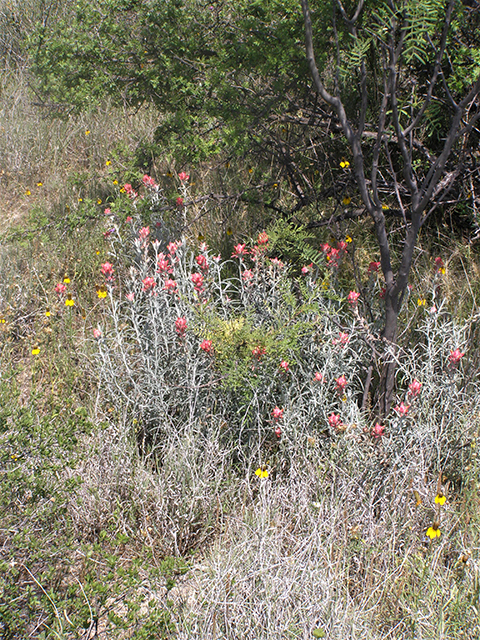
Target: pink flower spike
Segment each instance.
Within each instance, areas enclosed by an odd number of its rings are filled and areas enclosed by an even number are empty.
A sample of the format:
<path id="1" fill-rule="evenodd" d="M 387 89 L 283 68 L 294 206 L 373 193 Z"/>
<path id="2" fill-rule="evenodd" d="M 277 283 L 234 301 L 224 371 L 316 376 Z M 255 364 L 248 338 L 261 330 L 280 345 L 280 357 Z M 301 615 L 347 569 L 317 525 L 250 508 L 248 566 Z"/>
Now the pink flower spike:
<path id="1" fill-rule="evenodd" d="M 130 302 L 133 302 L 135 297 L 135 296 L 134 292 L 131 292 L 125 295 L 126 299 Z"/>
<path id="2" fill-rule="evenodd" d="M 346 333 L 340 332 L 339 334 L 339 338 L 337 339 L 333 339 L 332 342 L 335 345 L 339 344 L 338 345 L 342 347 L 346 346 L 348 344 L 349 340 L 349 335 Z"/>
<path id="3" fill-rule="evenodd" d="M 206 256 L 202 255 L 198 255 L 196 258 L 196 261 L 198 265 L 202 270 L 206 270 L 208 269 L 208 265 Z"/>
<path id="4" fill-rule="evenodd" d="M 434 261 L 437 268 L 439 269 L 443 267 L 444 267 L 444 263 L 441 257 L 436 257 Z"/>
<path id="5" fill-rule="evenodd" d="M 357 305 L 358 299 L 360 298 L 360 294 L 359 293 L 351 290 L 347 297 L 348 302 L 353 306 Z"/>
<path id="6" fill-rule="evenodd" d="M 337 250 L 340 252 L 344 252 L 347 250 L 348 246 L 346 242 L 344 241 L 340 241 L 338 242 L 337 243 Z"/>
<path id="7" fill-rule="evenodd" d="M 211 340 L 203 340 L 200 345 L 200 348 L 205 352 L 208 354 L 211 354 L 213 350 L 213 345 Z"/>
<path id="8" fill-rule="evenodd" d="M 147 227 L 142 227 L 139 231 L 139 238 L 145 241 L 148 237 L 150 233 L 150 229 L 147 225 Z"/>
<path id="9" fill-rule="evenodd" d="M 288 361 L 282 360 L 280 364 L 280 368 L 286 373 L 289 372 L 289 365 Z"/>
<path id="10" fill-rule="evenodd" d="M 130 223 L 134 220 L 133 219 L 131 216 L 127 216 L 126 218 L 126 222 L 129 223 Z"/>
<path id="11" fill-rule="evenodd" d="M 111 280 L 113 276 L 114 270 L 113 266 L 111 263 L 107 262 L 101 265 L 101 271 L 104 276 L 109 280 Z"/>
<path id="12" fill-rule="evenodd" d="M 111 210 L 110 208 L 106 208 L 104 211 L 105 216 L 106 215 L 110 215 L 111 214 Z"/>
<path id="13" fill-rule="evenodd" d="M 450 365 L 454 366 L 454 365 L 458 364 L 461 359 L 465 354 L 464 352 L 459 352 L 461 351 L 457 348 L 449 354 L 449 361 Z"/>
<path id="14" fill-rule="evenodd" d="M 325 380 L 324 376 L 322 373 L 318 372 L 316 372 L 314 376 L 314 381 L 323 383 Z"/>
<path id="15" fill-rule="evenodd" d="M 257 241 L 259 245 L 264 245 L 268 243 L 269 242 L 269 238 L 266 232 L 264 231 L 260 233 L 259 233 Z"/>
<path id="16" fill-rule="evenodd" d="M 250 270 L 245 270 L 242 275 L 242 279 L 246 282 L 250 282 L 253 279 L 254 275 L 252 271 Z"/>
<path id="17" fill-rule="evenodd" d="M 313 267 L 313 263 L 310 263 L 310 265 L 306 265 L 302 267 L 301 271 L 302 275 L 306 275 L 312 271 Z"/>
<path id="18" fill-rule="evenodd" d="M 393 409 L 401 416 L 405 416 L 407 414 L 410 407 L 409 405 L 405 405 L 402 401 L 398 406 Z"/>
<path id="19" fill-rule="evenodd" d="M 341 376 L 335 380 L 336 384 L 336 390 L 341 391 L 343 391 L 346 387 L 348 383 L 344 375 Z"/>
<path id="20" fill-rule="evenodd" d="M 157 271 L 160 273 L 172 273 L 172 270 L 170 266 L 168 258 L 163 254 L 159 254 L 159 256 L 157 262 Z"/>
<path id="21" fill-rule="evenodd" d="M 277 426 L 274 431 L 275 434 L 277 438 L 280 438 L 282 433 L 282 432 L 279 426 Z"/>
<path id="22" fill-rule="evenodd" d="M 257 358 L 259 359 L 264 355 L 266 354 L 266 349 L 265 347 L 257 346 L 253 349 L 252 350 L 252 355 Z"/>
<path id="23" fill-rule="evenodd" d="M 379 262 L 373 261 L 369 263 L 369 266 L 367 272 L 369 274 L 378 272 L 381 265 L 381 263 Z"/>
<path id="24" fill-rule="evenodd" d="M 185 318 L 186 317 L 179 317 L 175 322 L 175 328 L 177 332 L 180 336 L 184 336 L 187 328 L 187 322 Z"/>
<path id="25" fill-rule="evenodd" d="M 166 279 L 164 283 L 164 290 L 165 290 L 170 293 L 176 293 L 177 291 L 177 282 L 171 279 Z"/>
<path id="26" fill-rule="evenodd" d="M 97 339 L 101 338 L 102 334 L 101 330 L 97 328 L 94 328 L 93 331 L 93 335 L 95 339 Z"/>
<path id="27" fill-rule="evenodd" d="M 66 289 L 66 285 L 62 283 L 58 283 L 55 287 L 55 292 L 60 295 L 61 294 L 65 293 Z"/>
<path id="28" fill-rule="evenodd" d="M 189 175 L 182 171 L 178 175 L 178 177 L 181 182 L 185 182 L 185 181 L 189 180 Z"/>
<path id="29" fill-rule="evenodd" d="M 376 438 L 378 438 L 384 435 L 385 426 L 381 425 L 378 423 L 376 423 L 372 430 L 372 435 Z"/>
<path id="30" fill-rule="evenodd" d="M 235 246 L 234 247 L 234 253 L 232 253 L 232 257 L 239 257 L 243 255 L 247 255 L 248 251 L 245 244 L 239 244 Z"/>
<path id="31" fill-rule="evenodd" d="M 157 187 L 157 186 L 153 178 L 147 175 L 144 175 L 143 177 L 143 181 L 144 185 L 153 189 Z"/>
<path id="32" fill-rule="evenodd" d="M 417 397 L 420 393 L 422 385 L 419 381 L 415 379 L 412 383 L 409 384 L 409 395 L 413 398 Z"/>
<path id="33" fill-rule="evenodd" d="M 176 205 L 179 207 L 183 207 L 184 205 L 184 201 L 182 197 L 180 195 L 176 200 Z"/>
<path id="34" fill-rule="evenodd" d="M 284 409 L 280 409 L 277 405 L 272 412 L 273 419 L 276 421 L 277 421 L 283 418 Z"/>
<path id="35" fill-rule="evenodd" d="M 173 256 L 178 248 L 176 243 L 175 242 L 171 242 L 167 244 L 167 249 L 169 253 L 169 254 Z"/>
<path id="36" fill-rule="evenodd" d="M 334 428 L 339 429 L 342 425 L 343 424 L 341 419 L 339 415 L 333 413 L 328 417 L 328 421 L 331 428 Z"/>
<path id="37" fill-rule="evenodd" d="M 145 292 L 150 290 L 154 288 L 156 283 L 155 282 L 154 278 L 150 277 L 147 277 L 142 280 L 143 287 L 143 291 Z"/>
<path id="38" fill-rule="evenodd" d="M 198 292 L 200 292 L 203 286 L 203 278 L 202 274 L 198 273 L 192 273 L 190 277 L 191 281 L 195 284 L 194 289 Z"/>
<path id="39" fill-rule="evenodd" d="M 328 254 L 330 253 L 331 249 L 330 245 L 327 243 L 325 243 L 320 246 L 322 252 Z"/>

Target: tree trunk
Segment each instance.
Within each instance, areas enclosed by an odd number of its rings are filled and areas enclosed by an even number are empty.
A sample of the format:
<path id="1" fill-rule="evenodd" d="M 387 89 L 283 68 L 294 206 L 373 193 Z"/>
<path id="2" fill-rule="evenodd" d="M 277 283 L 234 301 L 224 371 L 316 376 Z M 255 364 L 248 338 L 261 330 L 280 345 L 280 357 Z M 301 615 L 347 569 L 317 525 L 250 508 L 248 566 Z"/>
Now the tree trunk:
<path id="1" fill-rule="evenodd" d="M 397 330 L 399 309 L 398 296 L 393 297 L 387 293 L 385 302 L 386 308 L 385 326 L 382 336 L 384 343 L 384 350 L 379 383 L 377 389 L 375 401 L 375 406 L 378 418 L 381 422 L 389 413 L 394 397 L 395 380 L 397 349 Z"/>

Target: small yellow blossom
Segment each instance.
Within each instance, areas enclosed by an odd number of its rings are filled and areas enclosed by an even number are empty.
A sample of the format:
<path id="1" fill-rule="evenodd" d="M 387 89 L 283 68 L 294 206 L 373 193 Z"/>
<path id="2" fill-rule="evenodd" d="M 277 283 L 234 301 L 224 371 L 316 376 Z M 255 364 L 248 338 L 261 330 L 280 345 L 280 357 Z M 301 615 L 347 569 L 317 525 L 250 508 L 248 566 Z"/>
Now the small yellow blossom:
<path id="1" fill-rule="evenodd" d="M 25 193 L 25 195 L 30 196 L 31 194 L 31 192 L 28 188 Z"/>
<path id="2" fill-rule="evenodd" d="M 68 295 L 65 301 L 65 305 L 69 307 L 72 307 L 76 304 L 70 295 Z"/>
<path id="3" fill-rule="evenodd" d="M 385 204 L 382 205 L 382 210 L 387 211 L 389 210 L 389 206 Z"/>
<path id="4" fill-rule="evenodd" d="M 248 171 L 250 174 L 253 173 L 253 168 L 250 167 L 248 170 Z"/>
<path id="5" fill-rule="evenodd" d="M 226 234 L 229 236 L 231 236 L 233 232 L 231 228 L 229 226 L 226 230 Z"/>
<path id="6" fill-rule="evenodd" d="M 103 299 L 107 297 L 107 291 L 105 287 L 101 286 L 102 287 L 97 287 L 97 295 L 99 299 Z"/>
<path id="7" fill-rule="evenodd" d="M 418 298 L 417 303 L 418 306 L 426 306 L 426 299 L 424 299 Z"/>
<path id="8" fill-rule="evenodd" d="M 172 177 L 173 173 L 172 175 L 172 172 L 168 171 L 170 172 L 167 172 L 167 177 Z"/>
<path id="9" fill-rule="evenodd" d="M 268 471 L 263 467 L 259 467 L 255 472 L 256 475 L 260 478 L 268 478 Z"/>
<path id="10" fill-rule="evenodd" d="M 436 538 L 441 536 L 441 532 L 439 528 L 439 524 L 435 521 L 432 526 L 427 529 L 426 535 L 432 540 Z"/>
<path id="11" fill-rule="evenodd" d="M 51 313 L 49 309 L 46 309 L 45 314 L 46 317 L 50 317 L 51 315 Z"/>
<path id="12" fill-rule="evenodd" d="M 440 267 L 438 271 L 442 274 L 445 275 L 446 271 L 445 267 Z"/>
<path id="13" fill-rule="evenodd" d="M 343 159 L 340 163 L 340 167 L 343 168 L 349 168 L 350 164 L 348 161 L 344 160 Z"/>
<path id="14" fill-rule="evenodd" d="M 99 255 L 100 253 L 100 251 L 98 250 L 96 250 L 96 255 Z"/>
<path id="15" fill-rule="evenodd" d="M 90 134 L 90 130 L 86 130 L 85 133 L 86 137 L 87 136 Z"/>
<path id="16" fill-rule="evenodd" d="M 78 202 L 83 202 L 83 199 L 82 198 L 78 198 Z"/>
<path id="17" fill-rule="evenodd" d="M 63 281 L 65 284 L 69 284 L 70 282 L 70 281 L 69 277 L 65 276 Z"/>
<path id="18" fill-rule="evenodd" d="M 347 235 L 345 239 L 345 240 L 347 243 L 351 243 L 353 241 L 351 237 Z"/>
<path id="19" fill-rule="evenodd" d="M 40 353 L 40 349 L 38 347 L 34 347 L 31 352 L 33 356 L 34 355 L 38 355 Z"/>
<path id="20" fill-rule="evenodd" d="M 113 185 L 118 185 L 118 180 L 114 179 L 116 180 L 113 180 Z"/>
<path id="21" fill-rule="evenodd" d="M 37 187 L 41 187 L 44 185 L 42 184 L 44 183 L 40 182 L 35 183 L 37 184 Z"/>
<path id="22" fill-rule="evenodd" d="M 97 204 L 99 205 L 102 204 L 102 201 L 99 197 L 97 200 Z"/>
<path id="23" fill-rule="evenodd" d="M 125 189 L 122 187 L 120 190 L 121 193 L 125 193 Z"/>
<path id="24" fill-rule="evenodd" d="M 436 496 L 434 501 L 435 501 L 436 504 L 442 505 L 444 504 L 446 500 L 446 496 L 441 492 L 439 492 Z"/>
<path id="25" fill-rule="evenodd" d="M 342 201 L 342 204 L 345 205 L 349 205 L 351 202 L 351 198 L 347 196 L 345 196 Z"/>
<path id="26" fill-rule="evenodd" d="M 106 161 L 106 166 L 110 166 L 111 165 L 111 161 L 109 160 Z"/>

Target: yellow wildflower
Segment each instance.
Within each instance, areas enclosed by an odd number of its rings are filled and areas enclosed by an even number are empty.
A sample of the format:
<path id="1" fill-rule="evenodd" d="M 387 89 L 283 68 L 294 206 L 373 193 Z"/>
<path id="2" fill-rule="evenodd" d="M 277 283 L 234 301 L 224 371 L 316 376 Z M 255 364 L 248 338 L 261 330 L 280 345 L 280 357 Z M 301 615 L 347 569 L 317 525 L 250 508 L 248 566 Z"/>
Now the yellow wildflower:
<path id="1" fill-rule="evenodd" d="M 40 182 L 35 183 L 37 184 L 37 187 L 41 187 L 44 185 L 42 184 L 44 183 Z"/>
<path id="2" fill-rule="evenodd" d="M 46 317 L 50 317 L 51 315 L 51 313 L 49 309 L 46 309 L 45 314 Z"/>
<path id="3" fill-rule="evenodd" d="M 70 280 L 68 276 L 65 276 L 63 281 L 65 284 L 69 284 L 70 282 Z"/>
<path id="4" fill-rule="evenodd" d="M 111 161 L 109 160 L 106 161 L 106 166 L 110 166 L 111 165 Z"/>
<path id="5" fill-rule="evenodd" d="M 444 504 L 446 500 L 446 496 L 440 491 L 436 496 L 434 501 L 435 501 L 436 504 L 442 505 Z"/>
<path id="6" fill-rule="evenodd" d="M 351 237 L 347 235 L 345 239 L 345 240 L 347 243 L 351 243 L 353 241 Z"/>
<path id="7" fill-rule="evenodd" d="M 31 195 L 31 192 L 28 188 L 25 193 L 28 197 L 29 196 Z"/>
<path id="8" fill-rule="evenodd" d="M 233 232 L 231 228 L 229 226 L 226 231 L 226 234 L 229 236 L 231 236 Z"/>
<path id="9" fill-rule="evenodd" d="M 115 179 L 113 182 L 114 185 L 118 185 L 118 180 Z"/>
<path id="10" fill-rule="evenodd" d="M 65 301 L 65 305 L 69 307 L 73 307 L 75 304 L 74 300 L 72 299 L 71 295 L 68 295 Z"/>
<path id="11" fill-rule="evenodd" d="M 255 472 L 256 475 L 260 478 L 268 478 L 268 472 L 265 467 L 259 467 Z"/>
<path id="12" fill-rule="evenodd" d="M 343 159 L 340 163 L 340 167 L 345 169 L 348 168 L 349 168 L 350 164 L 348 161 L 344 160 Z"/>
<path id="13" fill-rule="evenodd" d="M 102 204 L 102 201 L 99 197 L 97 200 L 97 204 L 99 205 Z"/>
<path id="14" fill-rule="evenodd" d="M 435 522 L 434 522 L 431 527 L 428 528 L 426 534 L 432 541 L 436 538 L 441 536 L 441 531 L 439 528 L 439 523 Z"/>
<path id="15" fill-rule="evenodd" d="M 40 349 L 38 347 L 34 347 L 31 352 L 33 356 L 34 355 L 38 355 L 40 353 Z"/>
<path id="16" fill-rule="evenodd" d="M 387 211 L 389 210 L 389 206 L 385 204 L 382 205 L 382 210 Z"/>
<path id="17" fill-rule="evenodd" d="M 351 198 L 347 196 L 345 196 L 342 201 L 342 204 L 345 205 L 349 205 L 351 202 Z"/>
<path id="18" fill-rule="evenodd" d="M 90 130 L 86 130 L 85 133 L 86 137 L 87 136 L 90 134 Z"/>
<path id="19" fill-rule="evenodd" d="M 426 299 L 424 299 L 418 298 L 417 303 L 418 306 L 426 306 Z"/>

